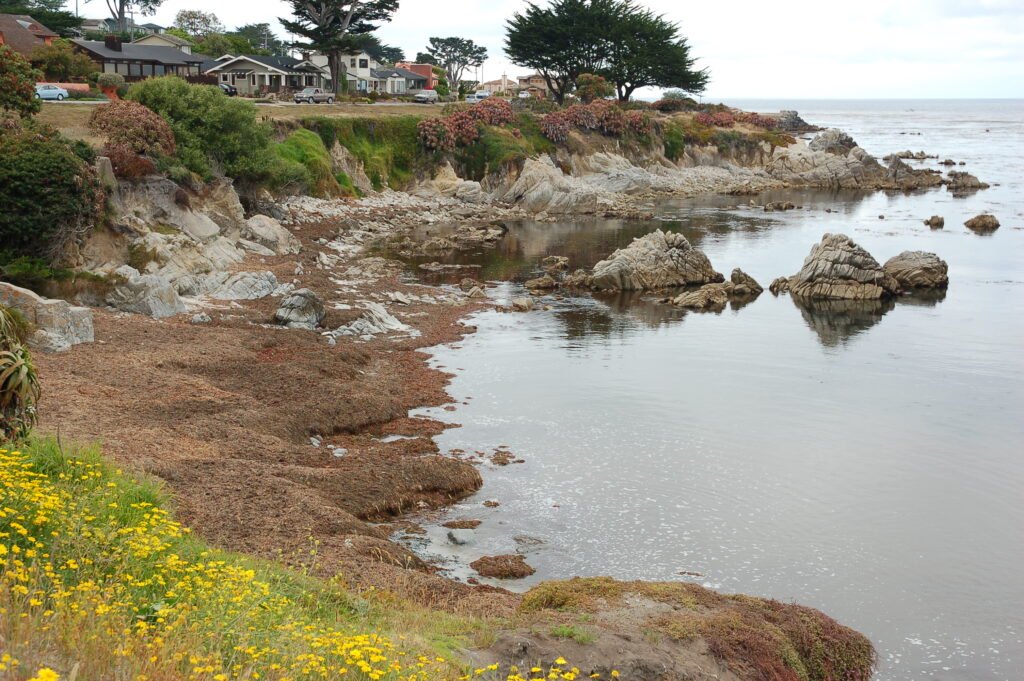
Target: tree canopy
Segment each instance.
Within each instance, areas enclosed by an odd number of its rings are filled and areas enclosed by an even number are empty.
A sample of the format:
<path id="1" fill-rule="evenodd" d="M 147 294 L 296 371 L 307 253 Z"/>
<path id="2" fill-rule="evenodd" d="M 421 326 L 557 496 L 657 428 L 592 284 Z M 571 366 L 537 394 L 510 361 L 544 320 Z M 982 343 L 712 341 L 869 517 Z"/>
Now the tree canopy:
<path id="1" fill-rule="evenodd" d="M 180 10 L 175 17 L 174 26 L 182 30 L 192 37 L 201 38 L 216 33 L 225 33 L 225 27 L 214 13 L 197 10 Z"/>
<path id="2" fill-rule="evenodd" d="M 129 10 L 133 8 L 140 14 L 144 16 L 150 16 L 155 13 L 164 0 L 105 0 L 106 5 L 111 16 L 117 22 L 121 32 L 127 32 L 129 28 L 128 25 L 128 18 Z"/>
<path id="3" fill-rule="evenodd" d="M 346 68 L 342 55 L 354 49 L 351 37 L 369 33 L 376 29 L 380 23 L 389 21 L 398 6 L 398 0 L 287 0 L 287 5 L 292 9 L 293 19 L 280 19 L 286 30 L 302 38 L 295 46 L 319 51 L 327 56 L 332 79 L 336 93 L 347 87 Z"/>
<path id="4" fill-rule="evenodd" d="M 68 35 L 74 30 L 81 26 L 82 20 L 73 13 L 63 10 L 64 0 L 0 0 L 0 14 L 30 15 L 37 21 L 51 30 L 61 35 Z"/>
<path id="5" fill-rule="evenodd" d="M 33 66 L 43 72 L 46 79 L 61 82 L 77 80 L 83 80 L 92 73 L 98 70 L 96 64 L 87 56 L 74 50 L 70 41 L 63 39 L 56 39 L 49 45 L 42 45 L 35 48 L 29 58 Z"/>
<path id="6" fill-rule="evenodd" d="M 697 70 L 686 39 L 680 35 L 679 26 L 629 0 L 555 0 L 545 8 L 529 2 L 524 12 L 515 14 L 506 25 L 505 52 L 513 63 L 535 69 L 545 80 L 554 98 L 560 102 L 574 89 L 581 74 L 588 73 L 602 76 L 612 83 L 620 100 L 626 101 L 637 88 L 648 86 L 675 87 L 691 92 L 702 92 L 709 79 L 707 69 Z"/>
<path id="7" fill-rule="evenodd" d="M 40 102 L 35 97 L 35 84 L 43 75 L 33 68 L 30 62 L 12 49 L 5 45 L 0 45 L 0 112 L 11 111 L 23 117 L 28 117 L 40 110 Z"/>
<path id="8" fill-rule="evenodd" d="M 450 86 L 457 87 L 462 80 L 462 76 L 468 68 L 474 68 L 480 66 L 487 58 L 487 51 L 485 47 L 475 44 L 472 40 L 456 37 L 441 38 L 437 37 L 430 37 L 425 53 L 417 54 L 417 62 L 423 61 L 443 67 Z"/>

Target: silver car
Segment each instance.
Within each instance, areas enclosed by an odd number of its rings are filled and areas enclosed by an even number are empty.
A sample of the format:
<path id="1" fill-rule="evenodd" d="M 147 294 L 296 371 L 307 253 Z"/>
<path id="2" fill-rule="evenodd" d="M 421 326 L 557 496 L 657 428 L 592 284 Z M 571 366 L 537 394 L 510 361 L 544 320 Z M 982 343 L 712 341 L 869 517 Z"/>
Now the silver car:
<path id="1" fill-rule="evenodd" d="M 436 103 L 440 101 L 438 93 L 434 90 L 423 90 L 414 95 L 414 101 L 418 103 Z"/>
<path id="2" fill-rule="evenodd" d="M 68 90 L 51 84 L 38 84 L 35 88 L 35 96 L 37 99 L 62 101 L 68 97 Z"/>

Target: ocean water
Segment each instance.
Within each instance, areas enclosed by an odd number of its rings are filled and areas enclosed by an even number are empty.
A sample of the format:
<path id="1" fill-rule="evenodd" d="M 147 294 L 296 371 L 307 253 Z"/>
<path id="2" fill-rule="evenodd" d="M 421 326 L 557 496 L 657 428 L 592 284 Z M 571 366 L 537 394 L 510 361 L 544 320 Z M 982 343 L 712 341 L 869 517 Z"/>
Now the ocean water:
<path id="1" fill-rule="evenodd" d="M 464 565 L 481 555 L 521 551 L 538 574 L 511 587 L 578 575 L 610 575 L 622 579 L 689 580 L 726 592 L 748 593 L 812 605 L 872 637 L 880 656 L 878 679 L 1017 680 L 1024 670 L 1024 101 L 957 101 L 769 102 L 729 102 L 756 111 L 796 109 L 811 123 L 843 128 L 876 156 L 910 148 L 953 159 L 994 187 L 959 199 L 940 189 L 918 194 L 777 192 L 755 200 L 792 200 L 801 209 L 770 214 L 746 205 L 749 197 L 720 196 L 658 202 L 655 220 L 638 222 L 592 219 L 514 225 L 497 250 L 459 256 L 492 282 L 497 299 L 523 294 L 519 281 L 535 275 L 542 256 L 567 255 L 575 266 L 587 266 L 640 234 L 659 228 L 683 231 L 724 274 L 739 266 L 766 286 L 775 276 L 793 274 L 824 232 L 844 232 L 882 261 L 904 250 L 932 250 L 949 262 L 950 288 L 942 295 L 862 305 L 804 305 L 766 293 L 750 304 L 718 313 L 685 313 L 645 295 L 547 298 L 550 309 L 524 314 L 480 313 L 469 320 L 479 330 L 461 342 L 433 349 L 431 362 L 455 373 L 450 389 L 456 411 L 424 410 L 430 416 L 460 424 L 437 438 L 443 450 L 491 451 L 505 445 L 526 463 L 484 467 L 484 488 L 445 516 L 483 519 L 472 544 L 454 547 L 435 523 L 422 550 L 444 562 L 454 579 L 472 574 Z M 992 211 L 1003 225 L 989 237 L 973 234 L 962 223 L 982 211 Z M 934 214 L 945 216 L 946 228 L 932 231 L 921 221 Z"/>

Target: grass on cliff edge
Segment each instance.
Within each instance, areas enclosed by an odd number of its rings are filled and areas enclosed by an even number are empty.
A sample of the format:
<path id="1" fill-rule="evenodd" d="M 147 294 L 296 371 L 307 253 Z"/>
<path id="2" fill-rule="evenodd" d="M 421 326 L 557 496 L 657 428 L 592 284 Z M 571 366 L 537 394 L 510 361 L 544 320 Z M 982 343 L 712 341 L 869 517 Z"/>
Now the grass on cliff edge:
<path id="1" fill-rule="evenodd" d="M 483 622 L 415 608 L 383 593 L 353 594 L 338 584 L 299 571 L 210 548 L 169 517 L 161 489 L 153 482 L 133 479 L 103 462 L 96 448 L 65 452 L 53 439 L 35 439 L 18 451 L 0 447 L 0 679 L 52 678 L 47 669 L 63 678 L 225 681 L 229 679 L 319 679 L 326 678 L 431 680 L 459 678 L 460 666 L 449 661 L 451 651 L 488 635 Z M 304 561 L 315 560 L 315 545 Z"/>

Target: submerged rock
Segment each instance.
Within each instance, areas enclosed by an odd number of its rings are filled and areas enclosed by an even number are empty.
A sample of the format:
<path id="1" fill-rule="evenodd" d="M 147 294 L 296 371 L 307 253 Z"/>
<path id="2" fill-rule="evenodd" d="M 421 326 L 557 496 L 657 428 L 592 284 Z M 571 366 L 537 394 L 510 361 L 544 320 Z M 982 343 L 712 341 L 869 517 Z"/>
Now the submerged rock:
<path id="1" fill-rule="evenodd" d="M 798 273 L 789 278 L 789 291 L 794 296 L 813 299 L 879 299 L 898 293 L 898 285 L 869 253 L 844 234 L 825 234 L 820 243 L 815 245 Z"/>
<path id="2" fill-rule="evenodd" d="M 948 287 L 948 267 L 946 262 L 939 258 L 936 254 L 920 251 L 905 251 L 890 259 L 883 265 L 883 270 L 896 281 L 902 290 L 929 289 L 939 289 Z"/>
<path id="3" fill-rule="evenodd" d="M 774 295 L 778 295 L 781 293 L 789 291 L 789 279 L 786 277 L 778 277 L 772 281 L 769 287 L 770 292 Z"/>
<path id="4" fill-rule="evenodd" d="M 94 331 L 92 311 L 87 308 L 74 306 L 63 300 L 45 298 L 31 291 L 6 282 L 0 282 L 0 305 L 18 311 L 35 330 L 29 340 L 30 345 L 45 351 L 58 352 L 67 350 L 74 345 L 94 342 Z"/>
<path id="5" fill-rule="evenodd" d="M 512 298 L 511 304 L 513 311 L 526 312 L 531 311 L 534 307 L 534 302 L 532 298 L 526 297 Z"/>
<path id="6" fill-rule="evenodd" d="M 947 188 L 954 196 L 961 197 L 982 189 L 990 188 L 988 184 L 980 181 L 977 177 L 966 172 L 956 171 L 948 171 L 946 183 Z"/>
<path id="7" fill-rule="evenodd" d="M 740 296 L 756 296 L 761 294 L 764 289 L 755 279 L 738 268 L 735 268 L 731 273 L 730 280 L 733 285 L 732 295 Z"/>
<path id="8" fill-rule="evenodd" d="M 681 234 L 657 230 L 635 240 L 625 248 L 616 250 L 612 255 L 596 264 L 592 270 L 591 287 L 603 290 L 648 290 L 725 281 L 723 275 L 715 271 L 704 253 L 693 248 L 685 237 Z"/>
<path id="9" fill-rule="evenodd" d="M 470 567 L 477 571 L 481 576 L 502 579 L 520 579 L 534 574 L 536 570 L 525 562 L 525 558 L 517 554 L 494 556 L 485 556 L 470 563 Z"/>
<path id="10" fill-rule="evenodd" d="M 550 275 L 545 274 L 544 276 L 529 280 L 524 283 L 524 287 L 530 290 L 549 290 L 557 288 L 558 284 Z"/>
<path id="11" fill-rule="evenodd" d="M 564 256 L 551 255 L 546 257 L 541 260 L 541 268 L 549 273 L 567 270 L 569 266 L 569 258 Z"/>
<path id="12" fill-rule="evenodd" d="M 696 290 L 684 292 L 672 300 L 672 304 L 678 307 L 699 310 L 721 310 L 728 304 L 730 294 L 734 288 L 731 282 L 726 283 L 714 283 L 705 285 Z"/>
<path id="13" fill-rule="evenodd" d="M 944 227 L 944 218 L 938 215 L 934 215 L 924 221 L 924 224 L 933 229 L 940 229 Z"/>
<path id="14" fill-rule="evenodd" d="M 314 330 L 325 317 L 325 309 L 322 301 L 316 293 L 307 288 L 302 288 L 292 292 L 283 299 L 274 316 L 275 321 L 290 328 Z"/>
<path id="15" fill-rule="evenodd" d="M 968 220 L 964 223 L 967 228 L 979 233 L 989 233 L 995 231 L 1000 225 L 998 219 L 994 216 L 990 214 L 981 214 Z"/>

